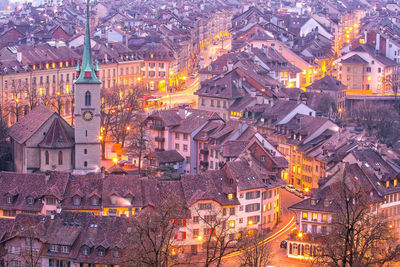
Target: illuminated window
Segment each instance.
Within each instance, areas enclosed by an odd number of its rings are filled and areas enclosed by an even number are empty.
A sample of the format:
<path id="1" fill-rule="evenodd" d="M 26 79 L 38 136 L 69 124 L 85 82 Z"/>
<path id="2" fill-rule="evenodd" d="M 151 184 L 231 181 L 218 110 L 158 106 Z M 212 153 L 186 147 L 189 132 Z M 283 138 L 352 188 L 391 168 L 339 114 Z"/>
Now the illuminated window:
<path id="1" fill-rule="evenodd" d="M 46 69 L 49 69 L 49 63 L 46 63 L 45 67 L 46 65 Z"/>
<path id="2" fill-rule="evenodd" d="M 263 211 L 264 213 L 267 209 L 267 205 L 265 203 L 263 206 Z"/>
<path id="3" fill-rule="evenodd" d="M 370 81 L 371 79 L 371 77 L 369 76 L 367 76 L 367 80 Z"/>
<path id="4" fill-rule="evenodd" d="M 228 194 L 228 198 L 229 200 L 233 199 L 233 194 Z"/>
<path id="5" fill-rule="evenodd" d="M 236 221 L 233 220 L 229 221 L 229 226 L 230 228 L 234 228 L 235 226 L 235 222 Z"/>
<path id="6" fill-rule="evenodd" d="M 323 214 L 322 216 L 322 220 L 323 222 L 327 222 L 327 214 Z"/>
<path id="7" fill-rule="evenodd" d="M 295 174 L 296 170 L 296 166 L 293 166 L 293 171 Z"/>
<path id="8" fill-rule="evenodd" d="M 52 63 L 52 68 L 55 68 L 56 67 L 56 63 Z"/>
<path id="9" fill-rule="evenodd" d="M 313 221 L 317 221 L 318 217 L 318 214 L 316 213 L 312 213 L 312 219 Z"/>
<path id="10" fill-rule="evenodd" d="M 390 184 L 390 181 L 386 181 L 386 187 L 388 188 Z"/>

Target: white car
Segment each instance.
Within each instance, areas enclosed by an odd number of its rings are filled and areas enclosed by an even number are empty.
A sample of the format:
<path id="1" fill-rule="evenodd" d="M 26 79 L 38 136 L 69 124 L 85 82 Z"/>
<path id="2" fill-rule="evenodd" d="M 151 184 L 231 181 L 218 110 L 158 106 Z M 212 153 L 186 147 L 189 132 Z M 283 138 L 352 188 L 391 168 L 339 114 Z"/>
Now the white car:
<path id="1" fill-rule="evenodd" d="M 286 185 L 285 188 L 286 190 L 290 192 L 294 192 L 295 190 L 294 186 L 289 184 L 290 185 Z"/>

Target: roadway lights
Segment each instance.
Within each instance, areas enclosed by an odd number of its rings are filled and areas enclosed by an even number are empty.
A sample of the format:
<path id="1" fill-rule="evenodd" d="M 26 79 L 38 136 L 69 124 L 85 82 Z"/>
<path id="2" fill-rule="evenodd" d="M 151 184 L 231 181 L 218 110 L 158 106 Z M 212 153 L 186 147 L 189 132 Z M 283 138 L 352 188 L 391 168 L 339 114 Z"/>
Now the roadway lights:
<path id="1" fill-rule="evenodd" d="M 126 128 L 127 131 L 130 131 L 131 129 L 130 125 L 129 127 L 128 125 Z"/>
<path id="2" fill-rule="evenodd" d="M 116 157 L 115 156 L 112 160 L 114 164 L 117 164 L 118 162 L 118 158 Z"/>
<path id="3" fill-rule="evenodd" d="M 305 188 L 304 190 L 305 192 L 309 192 L 309 188 Z"/>
<path id="4" fill-rule="evenodd" d="M 198 238 L 197 239 L 200 241 L 202 240 L 202 236 L 200 235 L 196 237 Z"/>
<path id="5" fill-rule="evenodd" d="M 301 232 L 299 232 L 298 235 L 299 238 L 302 238 L 303 237 L 303 233 Z"/>
<path id="6" fill-rule="evenodd" d="M 103 136 L 101 135 L 97 138 L 101 141 L 103 140 Z"/>

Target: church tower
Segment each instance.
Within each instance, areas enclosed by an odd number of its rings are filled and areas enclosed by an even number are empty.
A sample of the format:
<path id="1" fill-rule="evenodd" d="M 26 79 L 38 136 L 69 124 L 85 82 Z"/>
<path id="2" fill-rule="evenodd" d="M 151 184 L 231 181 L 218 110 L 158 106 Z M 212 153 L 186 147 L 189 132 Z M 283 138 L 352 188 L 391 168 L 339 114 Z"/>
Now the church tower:
<path id="1" fill-rule="evenodd" d="M 87 0 L 86 31 L 84 43 L 84 50 L 81 64 L 77 66 L 77 79 L 75 82 L 75 90 L 74 94 L 75 100 L 75 107 L 74 111 L 75 123 L 74 135 L 75 139 L 75 172 L 81 173 L 94 172 L 100 171 L 100 143 L 98 138 L 100 134 L 100 97 L 101 83 L 98 77 L 98 65 L 94 66 L 91 48 L 89 18 L 89 0 Z"/>

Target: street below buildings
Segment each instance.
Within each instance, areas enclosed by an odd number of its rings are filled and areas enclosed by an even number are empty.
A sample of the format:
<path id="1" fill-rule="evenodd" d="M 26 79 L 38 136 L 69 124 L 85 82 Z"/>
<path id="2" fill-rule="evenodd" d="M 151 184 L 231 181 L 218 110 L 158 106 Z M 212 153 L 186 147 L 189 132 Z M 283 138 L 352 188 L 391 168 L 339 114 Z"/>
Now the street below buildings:
<path id="1" fill-rule="evenodd" d="M 302 199 L 295 195 L 286 191 L 285 189 L 281 189 L 281 221 L 266 239 L 261 242 L 264 243 L 270 243 L 271 248 L 273 252 L 272 266 L 286 267 L 309 266 L 311 265 L 308 262 L 300 260 L 288 258 L 286 254 L 286 249 L 280 248 L 281 241 L 285 240 L 290 232 L 296 230 L 296 218 L 294 213 L 287 208 L 301 200 Z M 239 266 L 240 257 L 245 252 L 239 251 L 229 254 L 223 258 L 223 266 L 230 267 Z"/>
<path id="2" fill-rule="evenodd" d="M 188 77 L 182 87 L 185 89 L 174 92 L 172 93 L 164 92 L 158 92 L 153 95 L 159 99 L 162 103 L 162 105 L 157 107 L 149 108 L 147 111 L 151 112 L 152 110 L 161 109 L 167 109 L 176 107 L 179 105 L 186 104 L 190 105 L 194 108 L 198 107 L 197 106 L 197 96 L 193 94 L 200 88 L 200 84 L 199 75 L 197 74 Z M 231 39 L 230 37 L 223 41 L 221 40 L 214 44 L 209 45 L 208 47 L 204 49 L 200 52 L 199 57 L 204 59 L 203 63 L 203 67 L 207 66 L 214 60 L 219 56 L 225 53 L 231 49 Z"/>

